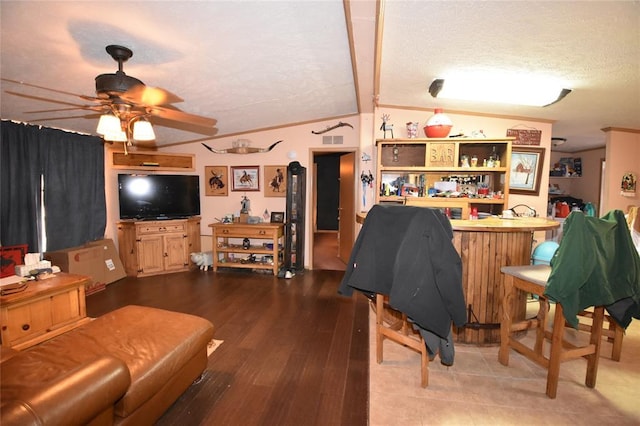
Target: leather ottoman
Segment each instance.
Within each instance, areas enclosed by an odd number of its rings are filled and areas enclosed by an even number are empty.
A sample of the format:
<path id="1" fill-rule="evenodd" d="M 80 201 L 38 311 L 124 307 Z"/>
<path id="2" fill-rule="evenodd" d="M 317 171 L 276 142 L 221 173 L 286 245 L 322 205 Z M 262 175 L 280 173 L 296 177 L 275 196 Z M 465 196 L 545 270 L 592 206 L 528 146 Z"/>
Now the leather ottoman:
<path id="1" fill-rule="evenodd" d="M 50 385 L 81 366 L 93 363 L 106 355 L 124 363 L 130 375 L 130 385 L 114 405 L 115 424 L 152 424 L 178 398 L 205 369 L 207 362 L 207 344 L 213 337 L 213 326 L 209 321 L 196 316 L 153 308 L 132 305 L 124 307 L 104 315 L 85 325 L 14 355 L 1 364 L 1 388 L 3 404 L 19 396 L 27 390 L 47 390 L 49 394 L 55 395 L 56 389 Z M 68 396 L 58 395 L 62 404 Z M 5 420 L 3 411 L 3 425 Z"/>

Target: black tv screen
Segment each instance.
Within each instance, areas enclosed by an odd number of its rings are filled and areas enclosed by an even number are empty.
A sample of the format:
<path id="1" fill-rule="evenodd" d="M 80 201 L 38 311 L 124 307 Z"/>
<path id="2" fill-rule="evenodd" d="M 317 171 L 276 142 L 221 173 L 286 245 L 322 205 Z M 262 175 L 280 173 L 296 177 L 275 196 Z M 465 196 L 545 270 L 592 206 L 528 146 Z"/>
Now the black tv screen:
<path id="1" fill-rule="evenodd" d="M 199 175 L 154 175 L 118 174 L 120 219 L 135 219 L 142 220 L 183 218 L 200 215 Z"/>

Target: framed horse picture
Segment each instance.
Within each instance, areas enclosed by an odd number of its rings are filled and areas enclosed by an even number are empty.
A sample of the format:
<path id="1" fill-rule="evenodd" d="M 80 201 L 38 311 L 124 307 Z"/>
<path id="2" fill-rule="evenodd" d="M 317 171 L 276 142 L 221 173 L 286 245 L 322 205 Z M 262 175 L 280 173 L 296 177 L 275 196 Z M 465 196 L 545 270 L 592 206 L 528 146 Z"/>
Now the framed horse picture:
<path id="1" fill-rule="evenodd" d="M 287 166 L 264 166 L 264 197 L 286 197 L 286 176 Z"/>
<path id="2" fill-rule="evenodd" d="M 205 166 L 205 196 L 228 196 L 228 186 L 229 179 L 227 166 Z"/>
<path id="3" fill-rule="evenodd" d="M 231 191 L 260 191 L 259 178 L 259 166 L 231 166 L 231 182 L 232 184 Z"/>

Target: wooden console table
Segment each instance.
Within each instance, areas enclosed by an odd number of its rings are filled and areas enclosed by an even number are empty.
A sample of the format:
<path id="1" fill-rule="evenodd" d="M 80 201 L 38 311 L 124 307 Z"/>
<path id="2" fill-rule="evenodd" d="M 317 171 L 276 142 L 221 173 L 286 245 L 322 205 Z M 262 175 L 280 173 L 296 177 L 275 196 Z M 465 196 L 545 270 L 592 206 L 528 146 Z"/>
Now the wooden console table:
<path id="1" fill-rule="evenodd" d="M 22 292 L 0 297 L 0 334 L 2 345 L 19 350 L 30 347 L 68 331 L 90 321 L 86 316 L 85 293 L 85 286 L 89 281 L 89 277 L 74 274 L 58 273 L 55 277 L 39 281 L 29 281 L 26 289 Z"/>
<path id="2" fill-rule="evenodd" d="M 275 223 L 245 224 L 235 223 L 231 224 L 216 223 L 209 225 L 213 232 L 213 270 L 217 271 L 219 267 L 258 269 L 271 269 L 276 276 L 279 271 L 283 248 L 281 242 L 283 235 L 284 224 Z M 245 248 L 242 243 L 244 239 L 249 239 L 249 246 Z"/>

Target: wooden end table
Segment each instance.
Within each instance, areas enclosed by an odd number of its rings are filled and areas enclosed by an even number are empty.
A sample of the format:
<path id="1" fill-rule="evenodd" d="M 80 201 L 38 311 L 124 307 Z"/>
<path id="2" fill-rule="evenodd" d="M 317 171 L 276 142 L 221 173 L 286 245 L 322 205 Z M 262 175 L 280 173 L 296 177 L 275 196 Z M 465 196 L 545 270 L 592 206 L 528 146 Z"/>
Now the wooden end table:
<path id="1" fill-rule="evenodd" d="M 0 337 L 2 345 L 18 350 L 24 349 L 37 344 L 68 331 L 90 321 L 86 315 L 85 292 L 85 285 L 91 280 L 87 276 L 63 273 L 58 273 L 54 277 L 39 281 L 29 281 L 26 289 L 22 292 L 0 297 Z"/>

